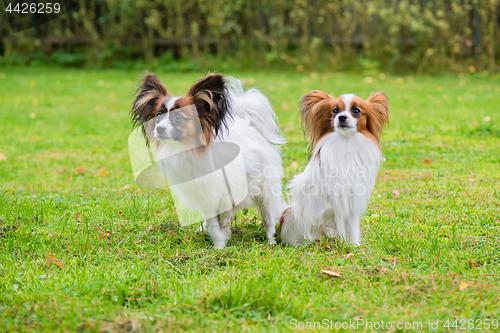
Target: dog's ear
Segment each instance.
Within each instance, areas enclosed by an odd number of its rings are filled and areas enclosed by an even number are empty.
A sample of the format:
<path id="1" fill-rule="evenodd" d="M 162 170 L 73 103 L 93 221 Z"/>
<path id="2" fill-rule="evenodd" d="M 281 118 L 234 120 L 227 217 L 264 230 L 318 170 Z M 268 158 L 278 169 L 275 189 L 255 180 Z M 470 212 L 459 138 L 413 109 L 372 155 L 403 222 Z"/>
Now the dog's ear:
<path id="1" fill-rule="evenodd" d="M 222 129 L 227 128 L 227 121 L 230 116 L 230 103 L 228 99 L 228 94 L 225 80 L 223 75 L 219 74 L 210 74 L 195 83 L 189 90 L 186 97 L 191 97 L 194 104 L 195 104 L 207 144 L 216 136 L 217 136 Z"/>
<path id="2" fill-rule="evenodd" d="M 388 114 L 390 109 L 388 97 L 384 93 L 380 92 L 372 92 L 367 101 L 370 103 L 370 109 L 367 110 L 367 128 L 378 140 L 382 133 L 383 127 L 389 122 L 389 118 Z"/>
<path id="3" fill-rule="evenodd" d="M 169 95 L 167 89 L 155 74 L 146 72 L 144 78 L 136 91 L 136 98 L 130 113 L 132 125 L 135 128 L 156 117 L 158 111 L 161 106 L 161 102 Z"/>
<path id="4" fill-rule="evenodd" d="M 331 129 L 331 120 L 332 116 L 331 112 L 333 107 L 334 98 L 332 96 L 325 92 L 317 90 L 313 90 L 300 99 L 300 111 L 302 119 L 302 123 L 306 132 L 310 135 L 310 148 L 313 149 L 318 140 Z"/>

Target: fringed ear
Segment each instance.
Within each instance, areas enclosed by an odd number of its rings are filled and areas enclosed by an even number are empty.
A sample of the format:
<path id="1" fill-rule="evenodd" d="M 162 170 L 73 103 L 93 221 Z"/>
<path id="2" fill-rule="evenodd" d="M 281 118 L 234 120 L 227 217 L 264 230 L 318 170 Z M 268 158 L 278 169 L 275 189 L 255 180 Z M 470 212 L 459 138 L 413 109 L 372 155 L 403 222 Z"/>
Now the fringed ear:
<path id="1" fill-rule="evenodd" d="M 367 112 L 368 119 L 367 124 L 367 129 L 374 135 L 377 140 L 379 140 L 382 133 L 383 128 L 389 121 L 388 111 L 390 110 L 388 97 L 384 93 L 380 92 L 376 93 L 372 92 L 367 101 L 370 103 L 371 107 Z"/>
<path id="2" fill-rule="evenodd" d="M 230 103 L 228 99 L 228 94 L 224 76 L 220 74 L 210 74 L 195 83 L 189 90 L 186 97 L 191 97 L 196 107 L 206 142 L 209 144 L 212 139 L 217 136 L 222 129 L 227 128 L 227 121 L 231 115 L 230 112 Z"/>
<path id="3" fill-rule="evenodd" d="M 332 129 L 332 120 L 331 122 L 334 98 L 325 92 L 317 90 L 313 90 L 301 98 L 300 103 L 300 111 L 302 118 L 302 122 L 306 132 L 310 135 L 310 144 L 309 142 L 310 149 L 314 149 L 315 145 L 322 136 Z"/>
<path id="4" fill-rule="evenodd" d="M 143 81 L 136 91 L 136 97 L 131 112 L 131 121 L 134 128 L 139 126 L 151 119 L 155 118 L 162 100 L 168 96 L 168 92 L 166 88 L 155 74 L 146 72 Z"/>

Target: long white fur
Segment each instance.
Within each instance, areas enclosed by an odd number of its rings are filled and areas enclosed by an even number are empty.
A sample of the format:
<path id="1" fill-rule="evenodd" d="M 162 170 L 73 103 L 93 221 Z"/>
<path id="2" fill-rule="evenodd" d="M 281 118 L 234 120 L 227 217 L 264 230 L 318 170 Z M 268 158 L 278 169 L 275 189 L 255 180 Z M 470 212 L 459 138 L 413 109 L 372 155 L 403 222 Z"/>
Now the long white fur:
<path id="1" fill-rule="evenodd" d="M 248 188 L 248 195 L 234 208 L 215 217 L 206 219 L 203 227 L 207 230 L 214 241 L 215 248 L 220 249 L 224 247 L 231 234 L 230 225 L 234 212 L 255 204 L 260 210 L 270 244 L 274 244 L 275 225 L 279 220 L 281 214 L 286 205 L 282 196 L 282 184 L 283 172 L 281 154 L 281 146 L 285 141 L 281 134 L 273 108 L 268 99 L 257 89 L 244 90 L 240 80 L 230 79 L 228 85 L 232 117 L 228 122 L 228 130 L 216 137 L 213 142 L 231 142 L 239 146 L 243 158 L 246 174 L 242 175 L 241 170 L 236 164 L 232 163 L 224 168 L 230 183 L 230 188 Z M 195 206 L 196 210 L 205 211 L 207 216 L 212 216 L 214 212 L 226 210 L 221 208 L 227 188 L 224 180 L 213 175 L 209 177 L 201 177 L 190 183 L 191 188 L 185 188 L 183 192 L 177 194 L 185 204 Z M 180 154 L 177 161 L 169 159 L 171 171 L 185 174 L 195 173 L 200 156 L 193 154 Z M 159 157 L 172 155 L 183 150 L 182 143 L 169 141 L 165 145 Z"/>
<path id="2" fill-rule="evenodd" d="M 285 211 L 280 235 L 284 244 L 299 246 L 308 240 L 317 240 L 324 236 L 331 237 L 340 237 L 356 246 L 360 245 L 361 240 L 360 225 L 360 220 L 367 207 L 368 202 L 374 187 L 376 175 L 381 165 L 382 157 L 379 147 L 369 138 L 356 130 L 356 121 L 349 112 L 350 101 L 346 109 L 338 115 L 344 115 L 348 118 L 346 122 L 354 127 L 344 129 L 340 129 L 337 118 L 335 125 L 336 130 L 322 137 L 318 142 L 314 150 L 311 160 L 303 172 L 293 178 L 289 186 L 291 197 L 289 209 Z M 351 95 L 345 95 L 345 100 L 352 100 Z"/>

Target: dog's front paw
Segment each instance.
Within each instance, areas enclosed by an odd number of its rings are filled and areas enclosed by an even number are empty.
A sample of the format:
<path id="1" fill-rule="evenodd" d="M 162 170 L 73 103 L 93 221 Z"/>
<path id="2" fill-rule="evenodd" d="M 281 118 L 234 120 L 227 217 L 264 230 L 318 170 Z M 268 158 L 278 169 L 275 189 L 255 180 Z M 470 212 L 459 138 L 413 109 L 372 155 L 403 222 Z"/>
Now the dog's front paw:
<path id="1" fill-rule="evenodd" d="M 214 247 L 216 250 L 220 250 L 224 248 L 226 244 L 226 242 L 224 241 L 214 241 Z"/>

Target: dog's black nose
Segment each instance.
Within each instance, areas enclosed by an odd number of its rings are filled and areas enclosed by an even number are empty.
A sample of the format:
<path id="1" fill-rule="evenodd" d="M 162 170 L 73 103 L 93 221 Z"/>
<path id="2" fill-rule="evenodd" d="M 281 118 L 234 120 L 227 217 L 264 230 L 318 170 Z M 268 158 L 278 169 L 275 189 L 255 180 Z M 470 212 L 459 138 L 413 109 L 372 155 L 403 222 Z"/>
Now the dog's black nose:
<path id="1" fill-rule="evenodd" d="M 341 123 L 346 121 L 347 119 L 347 117 L 342 115 L 343 116 L 339 116 L 339 118 L 338 116 L 339 122 L 341 122 Z"/>
<path id="2" fill-rule="evenodd" d="M 160 134 L 164 134 L 166 131 L 166 127 L 162 126 L 157 126 L 156 129 L 157 133 Z"/>

